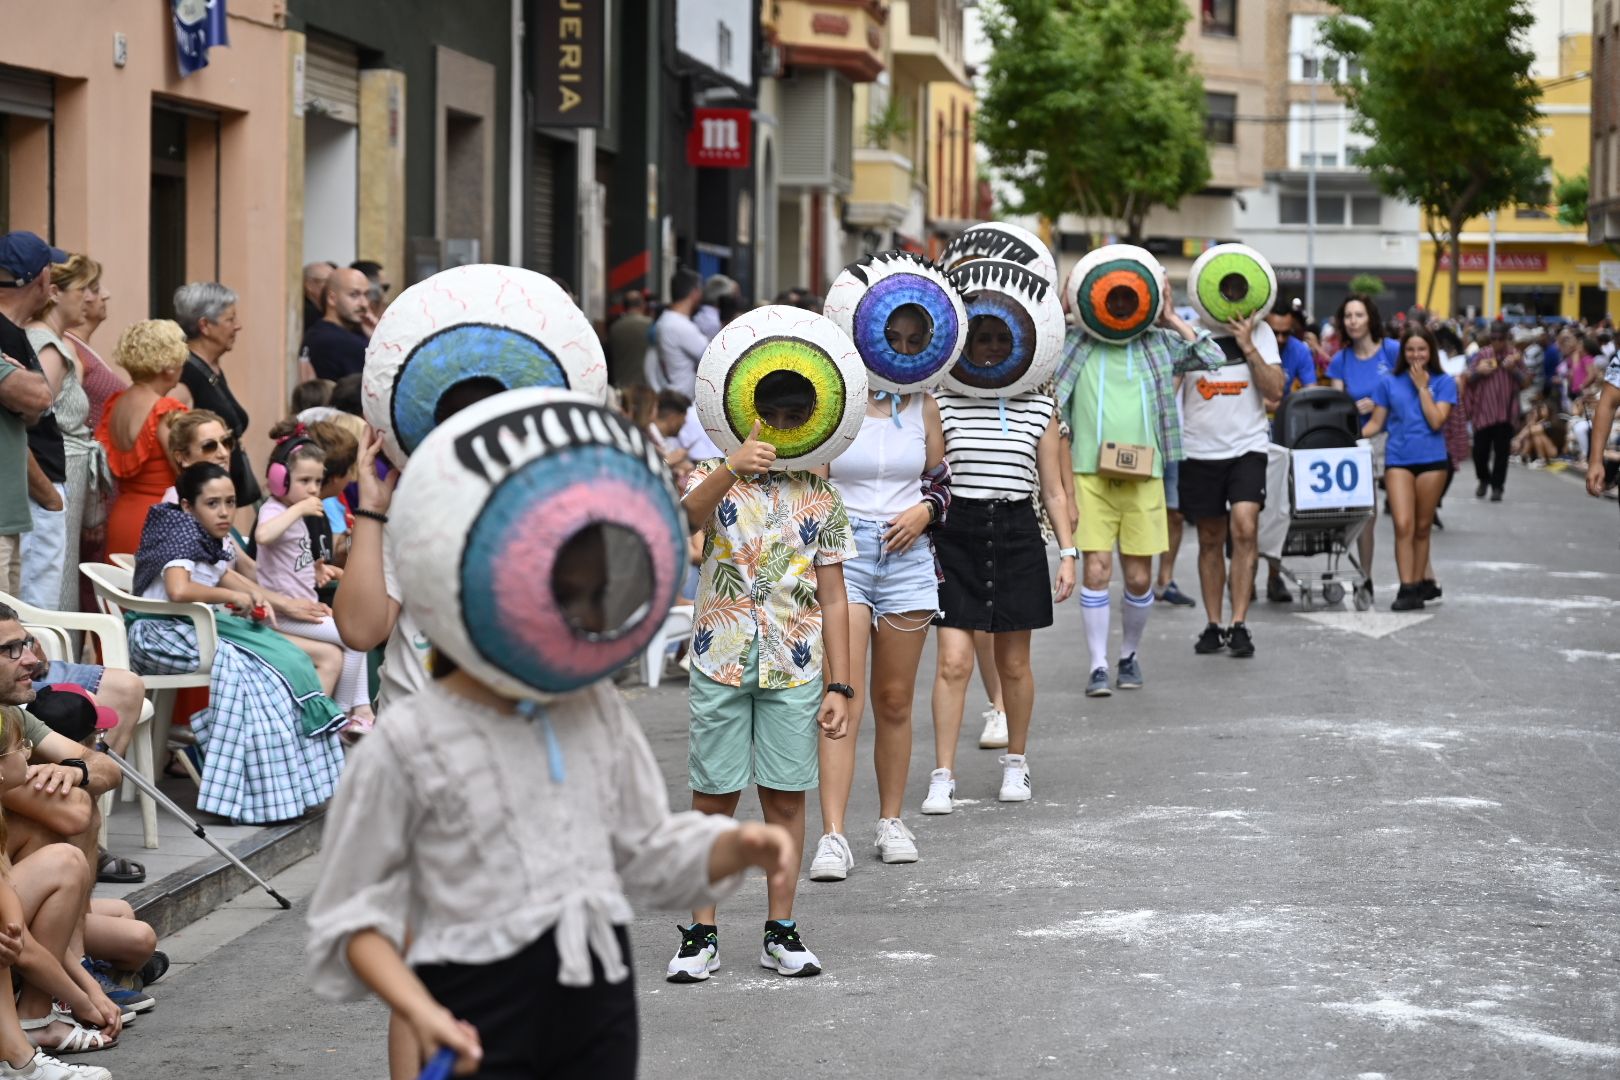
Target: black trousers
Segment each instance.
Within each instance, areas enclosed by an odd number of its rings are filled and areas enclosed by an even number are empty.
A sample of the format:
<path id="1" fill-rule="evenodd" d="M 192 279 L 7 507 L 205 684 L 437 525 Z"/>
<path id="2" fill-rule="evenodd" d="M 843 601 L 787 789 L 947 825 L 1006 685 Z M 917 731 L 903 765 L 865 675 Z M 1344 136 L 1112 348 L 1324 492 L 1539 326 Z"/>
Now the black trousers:
<path id="1" fill-rule="evenodd" d="M 1473 436 L 1473 458 L 1478 481 L 1495 490 L 1503 490 L 1508 470 L 1510 445 L 1515 430 L 1511 423 L 1504 422 L 1476 429 Z"/>
<path id="2" fill-rule="evenodd" d="M 483 1080 L 635 1080 L 639 1038 L 633 976 L 616 985 L 606 982 L 599 962 L 593 957 L 593 985 L 586 987 L 563 987 L 556 982 L 560 962 L 553 933 L 549 932 L 515 956 L 489 964 L 474 965 L 451 963 L 418 966 L 416 972 L 434 998 L 460 1019 L 468 1020 L 478 1029 L 484 1054 L 481 1068 L 474 1076 Z M 628 937 L 623 926 L 615 931 L 627 965 L 631 963 Z"/>

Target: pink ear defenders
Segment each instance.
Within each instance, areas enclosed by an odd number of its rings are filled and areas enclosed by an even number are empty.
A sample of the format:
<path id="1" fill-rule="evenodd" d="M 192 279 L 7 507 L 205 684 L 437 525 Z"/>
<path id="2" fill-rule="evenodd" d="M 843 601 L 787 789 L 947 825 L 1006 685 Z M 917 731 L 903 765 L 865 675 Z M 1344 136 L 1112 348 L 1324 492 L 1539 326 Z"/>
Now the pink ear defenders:
<path id="1" fill-rule="evenodd" d="M 303 430 L 301 426 L 298 431 L 281 440 L 272 451 L 270 461 L 266 473 L 266 482 L 270 493 L 278 499 L 286 499 L 289 493 L 290 473 L 288 463 L 294 453 L 303 446 L 314 445 L 314 441 L 303 434 Z"/>

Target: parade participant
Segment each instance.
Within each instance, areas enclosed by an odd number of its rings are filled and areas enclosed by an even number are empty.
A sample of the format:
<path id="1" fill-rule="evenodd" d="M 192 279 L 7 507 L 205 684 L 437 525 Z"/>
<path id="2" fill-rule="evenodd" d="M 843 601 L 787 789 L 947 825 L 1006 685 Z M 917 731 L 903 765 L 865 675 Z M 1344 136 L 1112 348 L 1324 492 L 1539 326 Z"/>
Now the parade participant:
<path id="1" fill-rule="evenodd" d="M 1117 244 L 1090 253 L 1072 271 L 1065 294 L 1078 323 L 1068 338 L 1057 376 L 1057 402 L 1073 433 L 1071 465 L 1075 474 L 1080 524 L 1074 539 L 1086 559 L 1080 591 L 1089 658 L 1088 697 L 1110 696 L 1107 649 L 1111 617 L 1109 590 L 1117 545 L 1124 577 L 1123 637 L 1115 686 L 1135 690 L 1144 684 L 1138 653 L 1152 605 L 1153 558 L 1168 547 L 1163 478 L 1170 465 L 1183 459 L 1174 377 L 1182 371 L 1219 366 L 1224 357 L 1207 332 L 1197 331 L 1176 313 L 1164 268 L 1145 249 Z"/>
<path id="2" fill-rule="evenodd" d="M 1386 338 L 1380 312 L 1369 296 L 1358 294 L 1345 298 L 1332 321 L 1342 347 L 1334 354 L 1326 372 L 1327 385 L 1349 393 L 1356 403 L 1363 432 L 1369 422 L 1375 405 L 1372 395 L 1384 376 L 1393 370 L 1399 354 L 1398 343 Z M 1373 566 L 1376 523 L 1373 519 L 1360 532 L 1358 540 L 1359 567 L 1365 582 L 1357 587 L 1361 606 L 1370 607 L 1373 597 Z M 1372 458 L 1375 484 L 1380 486 L 1384 477 L 1387 431 L 1372 438 Z M 1375 496 L 1373 512 L 1376 519 L 1377 501 Z"/>
<path id="3" fill-rule="evenodd" d="M 931 263 L 896 251 L 869 257 L 843 270 L 828 292 L 824 312 L 852 338 L 866 367 L 871 390 L 859 436 L 828 468 L 849 516 L 857 554 L 842 565 L 848 598 L 851 701 L 848 738 L 820 742 L 820 806 L 824 830 L 809 870 L 811 881 L 843 881 L 855 862 L 843 829 L 856 765 L 856 740 L 869 689 L 875 726 L 874 763 L 880 799 L 875 846 L 884 863 L 910 863 L 919 858 L 914 836 L 901 819 L 912 744 L 912 705 L 926 632 L 939 608 L 934 552 L 927 530 L 946 514 L 950 489 L 939 410 L 932 396 L 920 391 L 962 352 L 968 321 L 959 293 Z"/>
<path id="4" fill-rule="evenodd" d="M 1456 382 L 1440 368 L 1438 344 L 1429 329 L 1413 324 L 1404 335 L 1395 369 L 1374 388 L 1375 411 L 1362 433 L 1372 435 L 1388 429 L 1385 482 L 1396 535 L 1396 559 L 1401 583 L 1391 611 L 1421 610 L 1427 601 L 1438 599 L 1442 593 L 1434 579 L 1423 576 L 1429 561 L 1430 529 L 1451 468 L 1443 430 L 1450 411 L 1457 403 Z"/>
<path id="5" fill-rule="evenodd" d="M 1035 695 L 1030 656 L 1032 631 L 1052 624 L 1054 599 L 1065 601 L 1075 587 L 1075 551 L 1062 550 L 1054 585 L 1049 588 L 1046 546 L 1034 507 L 1038 494 L 1052 522 L 1066 522 L 1070 514 L 1062 483 L 1060 442 L 1053 398 L 1037 390 L 1050 376 L 1062 340 L 1063 312 L 1052 282 L 1034 270 L 1011 262 L 973 258 L 946 275 L 966 295 L 969 324 L 966 349 L 948 370 L 937 400 L 943 425 L 945 458 L 952 472 L 952 513 L 932 534 L 942 573 L 936 674 L 932 700 L 936 761 L 922 813 L 951 814 L 957 782 L 955 756 L 974 660 L 974 631 L 989 632 L 1007 717 L 1007 742 L 997 799 L 1004 802 L 1026 801 L 1033 795 L 1027 752 Z"/>
<path id="6" fill-rule="evenodd" d="M 849 625 L 843 564 L 856 554 L 849 521 L 837 488 L 810 470 L 831 462 L 857 438 L 867 400 L 867 373 L 852 341 L 827 318 L 796 308 L 767 306 L 742 315 L 720 331 L 698 365 L 696 407 L 710 436 L 729 455 L 699 462 L 688 480 L 684 505 L 692 528 L 705 536 L 693 627 L 688 771 L 694 811 L 733 816 L 746 786 L 755 785 L 765 821 L 784 827 L 791 838 L 793 875 L 770 882 L 760 965 L 785 976 L 816 976 L 825 964 L 804 942 L 793 913 L 805 825 L 805 793 L 819 783 L 818 742 L 846 736 L 850 698 Z M 671 982 L 704 981 L 719 964 L 716 907 L 696 907 L 666 974 Z"/>
<path id="7" fill-rule="evenodd" d="M 316 992 L 330 999 L 380 995 L 413 1030 L 422 1062 L 447 1046 L 458 1053 L 458 1072 L 491 1077 L 634 1077 L 638 1028 L 626 928 L 632 917 L 626 893 L 667 905 L 705 902 L 730 889 L 746 866 L 763 866 L 776 881 L 790 875 L 792 844 L 781 828 L 689 813 L 671 816 L 658 763 L 608 676 L 643 650 L 671 607 L 684 563 L 685 523 L 669 475 L 640 431 L 587 395 L 528 388 L 470 405 L 421 441 L 393 503 L 395 519 L 411 536 L 395 568 L 411 614 L 433 642 L 434 679 L 425 689 L 392 700 L 384 723 L 360 745 L 326 820 L 324 872 L 310 904 L 308 955 Z"/>

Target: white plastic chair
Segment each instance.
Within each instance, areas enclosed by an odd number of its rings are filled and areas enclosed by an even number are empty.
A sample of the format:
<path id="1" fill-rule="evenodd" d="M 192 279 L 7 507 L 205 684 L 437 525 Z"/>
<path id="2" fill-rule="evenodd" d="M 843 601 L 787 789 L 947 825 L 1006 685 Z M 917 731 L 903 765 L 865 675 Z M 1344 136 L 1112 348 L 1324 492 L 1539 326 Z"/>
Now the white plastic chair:
<path id="1" fill-rule="evenodd" d="M 39 643 L 48 659 L 70 662 L 76 660 L 71 632 L 93 634 L 98 643 L 103 667 L 130 671 L 127 642 L 123 621 L 109 614 L 49 611 L 33 607 L 0 592 L 0 601 L 17 611 L 23 624 Z M 145 701 L 130 746 L 129 764 L 147 780 L 155 781 L 153 745 L 149 737 L 155 712 L 152 701 Z M 139 798 L 143 830 L 143 845 L 150 850 L 159 847 L 155 801 L 126 781 L 122 789 L 122 800 L 126 802 Z M 112 792 L 106 792 L 99 802 L 102 817 L 100 843 L 106 847 L 108 820 L 112 810 Z"/>
<path id="2" fill-rule="evenodd" d="M 695 608 L 691 605 L 675 605 L 670 611 L 663 624 L 650 641 L 643 658 L 642 669 L 644 683 L 651 689 L 660 686 L 667 659 L 667 651 L 670 646 L 690 639 L 693 627 Z"/>
<path id="3" fill-rule="evenodd" d="M 177 691 L 184 688 L 209 686 L 213 661 L 218 647 L 218 638 L 213 609 L 205 604 L 149 600 L 132 595 L 132 569 L 108 563 L 81 563 L 80 570 L 91 582 L 98 603 L 106 613 L 122 622 L 125 612 L 186 619 L 195 626 L 199 658 L 198 667 L 191 672 L 163 675 L 142 674 L 154 711 L 149 751 L 155 760 L 166 760 L 169 734 Z M 147 846 L 156 846 L 155 839 Z"/>

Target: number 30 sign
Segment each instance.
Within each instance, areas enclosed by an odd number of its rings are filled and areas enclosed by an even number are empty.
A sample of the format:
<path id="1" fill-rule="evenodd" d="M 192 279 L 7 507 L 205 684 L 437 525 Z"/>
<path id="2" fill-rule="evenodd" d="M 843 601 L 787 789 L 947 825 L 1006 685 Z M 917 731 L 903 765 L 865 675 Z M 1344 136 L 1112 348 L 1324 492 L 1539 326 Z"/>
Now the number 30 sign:
<path id="1" fill-rule="evenodd" d="M 1292 452 L 1294 507 L 1295 511 L 1372 507 L 1375 503 L 1371 450 L 1366 445 L 1348 448 L 1301 450 Z"/>

